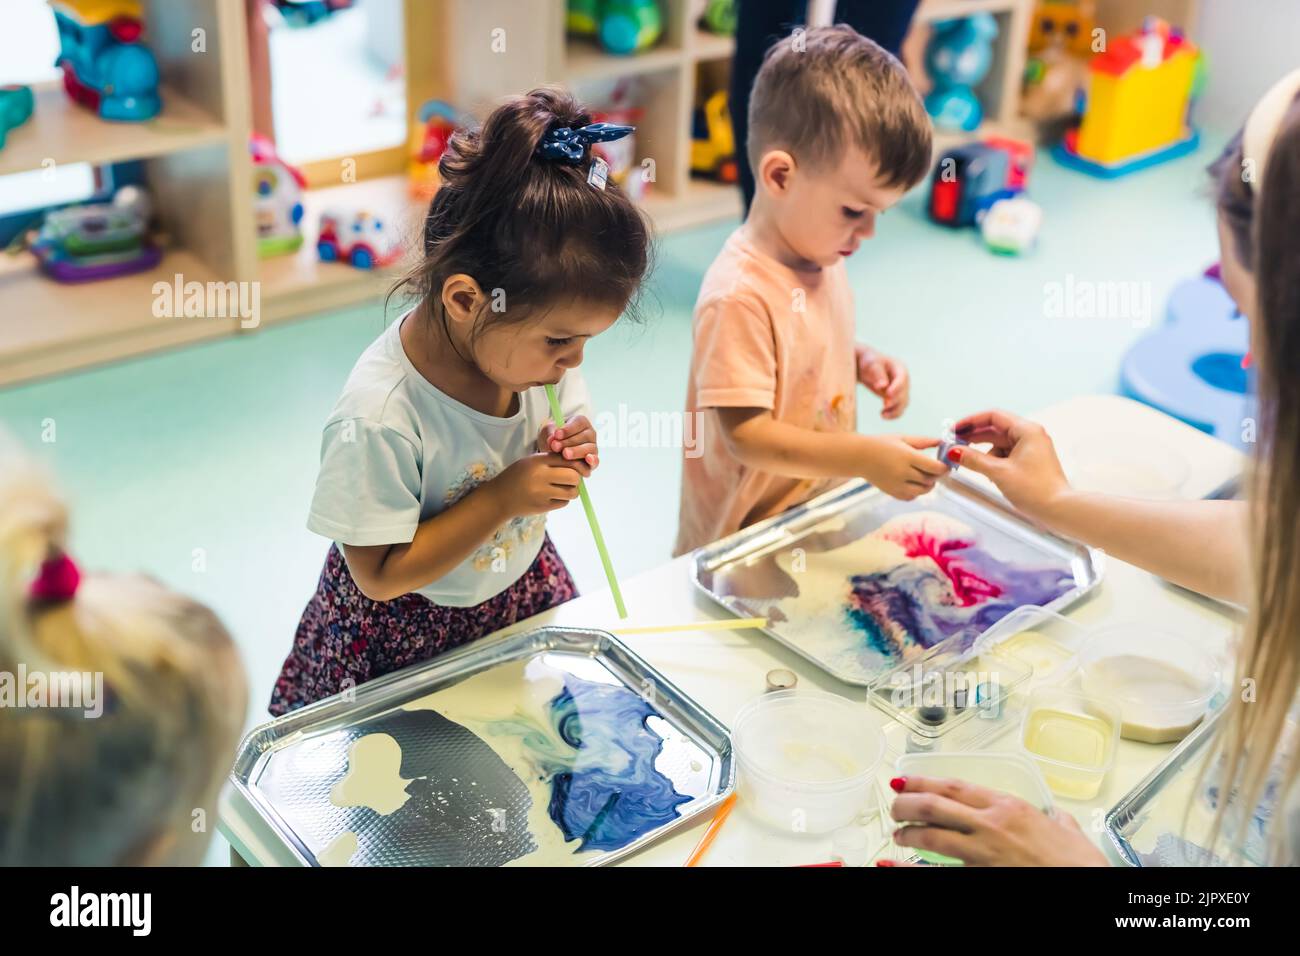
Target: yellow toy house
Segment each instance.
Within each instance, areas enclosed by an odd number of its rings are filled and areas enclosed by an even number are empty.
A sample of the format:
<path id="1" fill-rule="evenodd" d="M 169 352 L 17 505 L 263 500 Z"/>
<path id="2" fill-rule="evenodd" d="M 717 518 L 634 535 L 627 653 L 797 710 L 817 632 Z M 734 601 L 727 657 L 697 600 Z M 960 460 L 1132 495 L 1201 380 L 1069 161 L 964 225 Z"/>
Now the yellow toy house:
<path id="1" fill-rule="evenodd" d="M 1198 144 L 1199 136 L 1188 120 L 1196 86 L 1200 60 L 1199 50 L 1182 32 L 1155 18 L 1148 18 L 1138 33 L 1112 41 L 1105 52 L 1097 54 L 1089 65 L 1090 79 L 1085 112 L 1080 126 L 1068 133 L 1054 153 L 1065 164 L 1102 177 L 1114 177 L 1191 152 Z"/>

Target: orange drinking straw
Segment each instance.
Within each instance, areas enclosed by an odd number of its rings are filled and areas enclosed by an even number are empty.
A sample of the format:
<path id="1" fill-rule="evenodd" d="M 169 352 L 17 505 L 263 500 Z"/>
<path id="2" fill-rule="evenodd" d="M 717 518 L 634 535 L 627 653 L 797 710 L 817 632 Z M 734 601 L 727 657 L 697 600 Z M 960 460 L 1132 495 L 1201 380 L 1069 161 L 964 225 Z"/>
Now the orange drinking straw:
<path id="1" fill-rule="evenodd" d="M 697 845 L 684 865 L 688 867 L 694 867 L 708 850 L 731 811 L 736 800 L 736 794 L 734 790 L 720 805 L 708 827 Z"/>

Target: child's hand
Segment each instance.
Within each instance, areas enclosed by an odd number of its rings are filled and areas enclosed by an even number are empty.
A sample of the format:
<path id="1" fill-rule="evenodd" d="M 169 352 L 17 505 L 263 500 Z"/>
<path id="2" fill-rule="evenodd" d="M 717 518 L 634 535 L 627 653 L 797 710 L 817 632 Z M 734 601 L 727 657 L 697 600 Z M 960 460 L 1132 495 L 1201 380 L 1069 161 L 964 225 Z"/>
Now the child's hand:
<path id="1" fill-rule="evenodd" d="M 931 490 L 938 478 L 948 473 L 948 467 L 933 455 L 924 454 L 922 450 L 938 447 L 939 439 L 910 436 L 869 436 L 874 448 L 870 463 L 863 469 L 862 477 L 891 496 L 903 500 L 911 500 Z"/>
<path id="2" fill-rule="evenodd" d="M 585 416 L 578 416 L 565 423 L 564 428 L 557 429 L 552 421 L 548 421 L 543 427 L 537 443 L 538 451 L 556 453 L 568 461 L 587 464 L 588 470 L 582 473 L 587 476 L 598 464 L 597 434 L 594 428 Z"/>
<path id="3" fill-rule="evenodd" d="M 578 483 L 584 472 L 589 475 L 590 467 L 584 461 L 570 462 L 553 453 L 539 453 L 524 457 L 514 462 L 483 487 L 490 488 L 497 498 L 504 513 L 511 517 L 546 513 L 563 507 L 579 496 Z"/>
<path id="4" fill-rule="evenodd" d="M 953 449 L 949 453 L 956 463 L 991 479 L 1011 504 L 1032 518 L 1046 522 L 1053 509 L 1071 489 L 1058 458 L 1051 438 L 1041 424 L 998 410 L 992 410 L 969 416 L 956 423 L 955 430 L 959 437 L 974 444 L 992 443 L 988 453 L 966 446 Z"/>
<path id="5" fill-rule="evenodd" d="M 910 378 L 905 365 L 899 360 L 865 346 L 857 346 L 857 378 L 860 383 L 883 400 L 881 415 L 883 419 L 895 419 L 902 415 L 909 403 Z"/>

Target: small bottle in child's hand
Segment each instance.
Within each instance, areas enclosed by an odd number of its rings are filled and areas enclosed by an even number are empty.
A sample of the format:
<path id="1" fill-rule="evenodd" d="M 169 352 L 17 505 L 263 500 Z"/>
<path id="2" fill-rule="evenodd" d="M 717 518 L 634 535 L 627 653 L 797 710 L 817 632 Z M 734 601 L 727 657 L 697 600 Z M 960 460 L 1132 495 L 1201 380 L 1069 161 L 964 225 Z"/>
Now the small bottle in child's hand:
<path id="1" fill-rule="evenodd" d="M 956 470 L 960 463 L 949 458 L 949 452 L 956 447 L 969 445 L 969 442 L 959 437 L 953 429 L 947 428 L 940 437 L 940 443 L 937 450 L 938 459 L 952 470 Z"/>

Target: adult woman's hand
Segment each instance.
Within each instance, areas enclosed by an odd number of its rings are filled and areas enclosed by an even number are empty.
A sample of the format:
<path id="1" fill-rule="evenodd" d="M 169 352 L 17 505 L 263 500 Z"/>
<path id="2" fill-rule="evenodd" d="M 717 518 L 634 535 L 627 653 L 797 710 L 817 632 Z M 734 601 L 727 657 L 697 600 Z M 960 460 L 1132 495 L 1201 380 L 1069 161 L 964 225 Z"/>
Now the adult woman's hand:
<path id="1" fill-rule="evenodd" d="M 969 865 L 1000 866 L 1108 866 L 1107 859 L 1066 812 L 1049 814 L 1015 796 L 957 780 L 907 776 L 890 781 L 898 795 L 891 807 L 892 819 L 907 825 L 895 832 L 894 841 L 901 846 L 926 850 L 962 860 Z"/>
<path id="2" fill-rule="evenodd" d="M 959 446 L 951 450 L 949 459 L 991 479 L 1012 505 L 1030 517 L 1048 523 L 1056 507 L 1071 489 L 1064 473 L 1051 438 L 1040 424 L 1001 410 L 990 410 L 963 418 L 955 426 L 956 435 L 972 444 L 990 443 L 992 447 L 987 453 L 968 446 Z"/>

